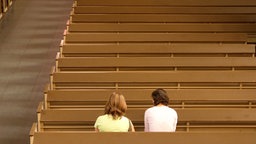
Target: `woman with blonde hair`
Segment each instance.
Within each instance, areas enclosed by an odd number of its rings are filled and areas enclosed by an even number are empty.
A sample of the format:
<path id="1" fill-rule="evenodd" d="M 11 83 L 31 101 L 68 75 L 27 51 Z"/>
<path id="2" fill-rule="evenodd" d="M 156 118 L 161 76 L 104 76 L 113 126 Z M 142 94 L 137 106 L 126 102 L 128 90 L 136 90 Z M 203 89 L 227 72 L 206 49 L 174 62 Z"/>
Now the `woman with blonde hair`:
<path id="1" fill-rule="evenodd" d="M 94 125 L 95 129 L 95 131 L 100 132 L 126 132 L 130 131 L 134 132 L 135 131 L 134 127 L 132 123 L 128 118 L 124 116 L 127 109 L 127 105 L 125 99 L 123 95 L 115 92 L 111 94 L 105 106 L 105 111 L 104 115 L 99 116 L 96 121 Z"/>

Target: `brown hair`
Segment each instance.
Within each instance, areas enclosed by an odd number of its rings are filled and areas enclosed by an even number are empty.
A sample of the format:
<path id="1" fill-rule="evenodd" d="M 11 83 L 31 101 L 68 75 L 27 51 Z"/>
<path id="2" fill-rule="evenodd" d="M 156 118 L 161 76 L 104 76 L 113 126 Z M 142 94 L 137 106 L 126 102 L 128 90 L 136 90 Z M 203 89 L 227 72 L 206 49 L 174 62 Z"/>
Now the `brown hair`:
<path id="1" fill-rule="evenodd" d="M 169 102 L 169 98 L 166 91 L 163 89 L 160 88 L 156 89 L 156 90 L 152 92 L 152 96 L 154 103 L 155 106 L 159 104 L 164 104 L 162 105 L 168 106 Z"/>
<path id="2" fill-rule="evenodd" d="M 127 109 L 127 105 L 125 99 L 123 95 L 116 92 L 115 92 L 111 94 L 110 97 L 105 106 L 105 114 L 111 114 L 115 120 L 116 119 L 117 119 L 124 115 Z"/>

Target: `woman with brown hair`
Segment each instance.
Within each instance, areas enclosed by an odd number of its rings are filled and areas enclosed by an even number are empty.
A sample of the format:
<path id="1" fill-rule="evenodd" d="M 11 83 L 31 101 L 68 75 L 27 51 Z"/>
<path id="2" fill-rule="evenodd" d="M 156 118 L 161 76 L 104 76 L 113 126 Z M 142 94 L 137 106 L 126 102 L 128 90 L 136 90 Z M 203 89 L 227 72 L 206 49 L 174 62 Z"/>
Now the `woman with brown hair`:
<path id="1" fill-rule="evenodd" d="M 169 98 L 166 91 L 163 89 L 159 88 L 159 89 L 154 90 L 151 95 L 153 100 L 153 107 L 149 108 L 145 111 L 144 118 L 145 131 L 148 132 L 175 132 L 178 118 L 176 111 L 168 106 L 169 104 Z"/>
<path id="2" fill-rule="evenodd" d="M 132 123 L 128 118 L 124 116 L 127 109 L 126 101 L 125 100 L 124 96 L 118 93 L 115 92 L 111 94 L 111 95 L 105 106 L 105 111 L 104 115 L 99 116 L 96 121 L 94 127 L 95 127 L 95 131 L 100 132 L 126 132 L 130 131 L 135 132 L 134 127 Z"/>

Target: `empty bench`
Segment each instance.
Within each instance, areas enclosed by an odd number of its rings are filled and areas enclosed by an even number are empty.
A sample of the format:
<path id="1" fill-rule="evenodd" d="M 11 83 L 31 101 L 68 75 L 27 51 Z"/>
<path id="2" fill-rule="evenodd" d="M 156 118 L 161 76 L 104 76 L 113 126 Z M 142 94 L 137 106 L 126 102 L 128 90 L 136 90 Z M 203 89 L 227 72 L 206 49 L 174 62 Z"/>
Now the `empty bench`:
<path id="1" fill-rule="evenodd" d="M 255 76 L 256 72 L 253 70 L 249 71 L 146 71 L 148 72 L 140 71 L 119 71 L 113 72 L 109 71 L 89 72 L 54 72 L 51 77 L 51 82 L 50 89 L 74 89 L 107 88 L 156 88 L 156 87 L 180 89 L 185 88 L 235 88 L 239 89 L 244 88 L 255 88 L 256 81 Z"/>
<path id="2" fill-rule="evenodd" d="M 255 57 L 173 57 L 168 57 L 57 57 L 56 62 L 56 71 L 141 71 L 156 70 L 160 71 L 161 70 L 165 71 L 176 70 L 241 70 L 245 70 L 256 69 L 256 61 Z"/>
<path id="3" fill-rule="evenodd" d="M 134 33 L 143 32 L 149 33 L 160 32 L 189 32 L 193 33 L 204 32 L 228 33 L 230 32 L 233 33 L 243 33 L 241 32 L 250 33 L 255 33 L 256 24 L 254 23 L 163 23 L 165 24 L 157 23 L 72 23 L 70 22 L 67 27 L 67 31 L 72 32 L 92 32 L 96 33 L 103 32 L 136 32 Z"/>
<path id="4" fill-rule="evenodd" d="M 131 57 L 134 56 L 153 57 L 157 57 L 162 56 L 160 57 L 181 56 L 219 56 L 217 57 L 224 56 L 247 56 L 252 57 L 255 53 L 255 45 L 251 44 L 197 44 L 193 43 L 187 44 L 163 43 L 159 44 L 151 43 L 143 43 L 137 44 L 139 43 L 133 44 L 129 43 L 123 44 L 114 43 L 110 44 L 89 44 L 69 43 L 65 43 L 63 40 L 60 45 L 60 56 L 63 57 L 98 57 L 102 56 L 109 57 L 122 57 L 127 56 Z"/>
<path id="5" fill-rule="evenodd" d="M 150 42 L 154 43 L 175 42 L 191 43 L 192 42 L 213 43 L 246 43 L 249 36 L 245 33 L 131 33 L 133 32 L 125 33 L 77 33 L 72 33 L 68 32 L 65 34 L 64 41 L 67 43 L 118 43 L 116 42 L 123 43 L 135 43 L 142 42 L 146 43 Z"/>

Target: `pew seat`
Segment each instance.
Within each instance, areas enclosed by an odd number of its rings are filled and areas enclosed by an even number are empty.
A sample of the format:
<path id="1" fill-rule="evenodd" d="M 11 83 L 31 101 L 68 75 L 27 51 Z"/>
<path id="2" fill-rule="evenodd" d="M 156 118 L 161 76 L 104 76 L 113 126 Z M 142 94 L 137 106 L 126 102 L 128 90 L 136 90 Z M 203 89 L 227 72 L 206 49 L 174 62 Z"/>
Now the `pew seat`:
<path id="1" fill-rule="evenodd" d="M 206 133 L 208 132 L 196 133 L 163 133 L 159 132 L 155 133 L 137 132 L 133 133 L 106 133 L 84 132 L 35 132 L 31 139 L 33 138 L 32 144 L 80 144 L 84 143 L 89 144 L 100 144 L 105 143 L 118 144 L 122 141 L 122 144 L 132 144 L 137 143 L 137 144 L 141 143 L 154 144 L 156 143 L 161 144 L 166 144 L 166 142 L 171 142 L 177 144 L 181 144 L 194 142 L 199 144 L 200 143 L 217 144 L 215 143 L 236 144 L 244 143 L 249 144 L 254 144 L 256 141 L 255 139 L 256 133 L 252 132 L 248 133 L 233 132 L 229 133 L 221 132 L 214 132 Z"/>

